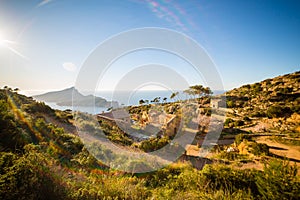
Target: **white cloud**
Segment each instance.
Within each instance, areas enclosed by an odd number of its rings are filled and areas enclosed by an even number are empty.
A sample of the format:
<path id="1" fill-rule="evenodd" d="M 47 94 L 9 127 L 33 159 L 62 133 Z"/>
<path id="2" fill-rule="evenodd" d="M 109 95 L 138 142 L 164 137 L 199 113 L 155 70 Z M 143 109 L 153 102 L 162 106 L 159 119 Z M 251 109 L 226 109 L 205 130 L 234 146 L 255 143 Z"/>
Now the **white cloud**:
<path id="1" fill-rule="evenodd" d="M 76 71 L 77 67 L 76 65 L 70 62 L 66 62 L 62 64 L 62 65 L 65 70 L 73 72 Z"/>
<path id="2" fill-rule="evenodd" d="M 40 2 L 37 6 L 38 7 L 40 7 L 45 5 L 53 1 L 54 0 L 44 0 Z"/>

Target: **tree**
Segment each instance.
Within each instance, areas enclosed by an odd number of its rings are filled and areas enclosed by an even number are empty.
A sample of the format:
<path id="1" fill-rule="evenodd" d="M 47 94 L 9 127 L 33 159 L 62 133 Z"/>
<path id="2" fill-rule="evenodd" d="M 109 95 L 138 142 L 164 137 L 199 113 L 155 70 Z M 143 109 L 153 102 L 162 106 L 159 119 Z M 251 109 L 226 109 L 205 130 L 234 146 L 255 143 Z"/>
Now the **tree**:
<path id="1" fill-rule="evenodd" d="M 210 88 L 208 87 L 204 87 L 201 85 L 193 85 L 195 86 L 190 86 L 189 89 L 188 89 L 183 92 L 189 95 L 193 95 L 195 99 L 197 97 L 199 98 L 203 96 L 208 96 L 212 94 L 212 92 Z"/>
<path id="2" fill-rule="evenodd" d="M 140 99 L 139 102 L 140 105 L 144 104 L 146 102 L 142 99 Z"/>
<path id="3" fill-rule="evenodd" d="M 205 87 L 207 88 L 204 88 L 204 94 L 208 96 L 213 94 L 213 93 L 209 87 Z"/>
<path id="4" fill-rule="evenodd" d="M 170 99 L 176 98 L 174 97 L 177 96 L 179 93 L 180 92 L 175 92 L 171 94 Z"/>
<path id="5" fill-rule="evenodd" d="M 159 103 L 161 98 L 162 97 L 156 97 L 152 100 L 150 101 L 154 103 Z"/>
<path id="6" fill-rule="evenodd" d="M 195 97 L 194 95 L 196 94 L 192 91 L 194 90 L 188 89 L 184 90 L 183 92 L 189 96 L 193 95 L 195 99 Z"/>
<path id="7" fill-rule="evenodd" d="M 4 86 L 4 90 L 8 91 L 12 91 L 12 89 L 10 87 L 6 86 Z"/>
<path id="8" fill-rule="evenodd" d="M 197 95 L 198 95 L 198 97 L 202 96 L 204 93 L 205 88 L 201 85 L 193 85 L 195 86 L 190 86 L 189 89 L 190 89 L 192 94 Z"/>

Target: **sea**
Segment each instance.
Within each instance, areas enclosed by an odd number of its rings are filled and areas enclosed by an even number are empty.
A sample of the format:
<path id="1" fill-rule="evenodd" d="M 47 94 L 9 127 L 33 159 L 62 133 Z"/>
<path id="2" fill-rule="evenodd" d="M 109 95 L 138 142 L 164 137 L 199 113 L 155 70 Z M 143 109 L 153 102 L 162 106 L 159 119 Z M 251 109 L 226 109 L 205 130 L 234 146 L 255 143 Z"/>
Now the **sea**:
<path id="1" fill-rule="evenodd" d="M 105 91 L 97 92 L 92 95 L 96 96 L 101 97 L 107 100 L 108 101 L 117 101 L 120 107 L 134 105 L 139 105 L 140 100 L 148 101 L 150 103 L 156 98 L 160 98 L 160 102 L 171 102 L 180 100 L 184 100 L 188 98 L 188 96 L 181 91 L 154 90 L 146 90 L 148 91 L 142 90 L 144 91 L 117 91 L 119 92 L 113 91 Z M 110 111 L 109 110 L 109 108 L 105 107 L 99 107 L 75 106 L 77 107 L 69 106 L 62 106 L 55 104 L 57 103 L 49 102 L 44 102 L 49 106 L 54 109 L 65 110 L 69 109 L 69 110 L 85 112 L 91 114 L 97 114 Z M 216 95 L 224 93 L 224 91 L 216 90 L 218 91 L 213 91 L 213 94 Z M 170 97 L 173 92 L 178 92 L 178 96 L 177 94 L 174 99 L 170 99 Z"/>

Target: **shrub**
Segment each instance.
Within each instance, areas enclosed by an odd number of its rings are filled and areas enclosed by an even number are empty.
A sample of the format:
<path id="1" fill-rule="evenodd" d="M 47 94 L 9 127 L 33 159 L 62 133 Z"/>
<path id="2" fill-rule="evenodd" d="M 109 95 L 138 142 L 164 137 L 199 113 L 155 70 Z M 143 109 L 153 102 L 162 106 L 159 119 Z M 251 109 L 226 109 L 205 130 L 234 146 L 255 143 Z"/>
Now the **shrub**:
<path id="1" fill-rule="evenodd" d="M 251 145 L 252 149 L 250 152 L 257 156 L 260 155 L 269 155 L 269 149 L 268 145 L 267 145 L 263 143 L 255 143 L 257 142 L 254 143 Z"/>
<path id="2" fill-rule="evenodd" d="M 237 126 L 235 127 L 239 126 L 243 126 L 244 125 L 244 121 L 240 120 L 238 120 L 234 122 L 234 126 Z"/>
<path id="3" fill-rule="evenodd" d="M 30 104 L 26 104 L 22 106 L 22 108 L 25 112 L 32 113 L 32 114 L 35 113 L 45 113 L 50 114 L 54 116 L 55 116 L 55 114 L 54 110 L 43 102 L 34 102 Z"/>
<path id="4" fill-rule="evenodd" d="M 266 113 L 262 111 L 256 111 L 252 113 L 251 112 L 250 117 L 266 117 Z"/>
<path id="5" fill-rule="evenodd" d="M 271 160 L 270 162 L 265 164 L 264 168 L 264 172 L 261 176 L 257 176 L 256 184 L 259 192 L 263 199 L 300 199 L 300 183 L 297 176 L 297 165 L 291 166 L 287 161 Z"/>
<path id="6" fill-rule="evenodd" d="M 146 152 L 151 152 L 159 149 L 167 145 L 170 141 L 169 137 L 165 136 L 160 138 L 159 137 L 151 138 L 147 140 L 142 141 L 139 147 L 142 150 Z"/>
<path id="7" fill-rule="evenodd" d="M 230 123 L 234 122 L 234 120 L 230 118 L 226 118 L 225 122 L 224 123 L 225 126 L 229 126 Z"/>
<path id="8" fill-rule="evenodd" d="M 0 178 L 0 199 L 65 199 L 65 188 L 56 181 L 58 181 L 55 176 L 50 173 L 48 164 L 49 160 L 48 160 L 41 154 L 35 151 L 33 147 L 34 145 L 26 146 L 26 148 L 31 150 L 21 157 L 11 156 L 11 154 L 3 153 L 0 154 L 0 163 L 2 171 Z M 8 156 L 11 160 L 8 163 L 7 160 Z"/>
<path id="9" fill-rule="evenodd" d="M 233 101 L 231 100 L 230 100 L 226 102 L 227 106 L 226 104 L 227 108 L 233 108 L 235 105 Z"/>
<path id="10" fill-rule="evenodd" d="M 253 91 L 255 94 L 261 91 L 262 91 L 261 84 L 260 83 L 256 83 L 252 85 L 251 86 L 251 87 Z"/>
<path id="11" fill-rule="evenodd" d="M 235 138 L 235 144 L 238 145 L 242 142 L 244 141 L 242 140 L 251 140 L 251 136 L 243 134 L 238 134 Z"/>
<path id="12" fill-rule="evenodd" d="M 275 105 L 270 107 L 269 107 L 267 111 L 267 117 L 271 118 L 280 117 L 283 115 L 283 110 L 281 106 Z"/>
<path id="13" fill-rule="evenodd" d="M 227 160 L 231 161 L 243 159 L 246 159 L 247 155 L 240 154 L 236 152 L 221 152 L 218 156 L 218 158 Z"/>
<path id="14" fill-rule="evenodd" d="M 255 170 L 237 170 L 223 165 L 219 165 L 215 164 L 216 165 L 205 165 L 205 166 L 201 172 L 201 180 L 204 186 L 206 183 L 208 187 L 214 191 L 223 190 L 231 193 L 231 194 L 238 191 L 239 190 L 250 191 L 253 193 L 257 193 L 257 187 L 255 183 L 255 174 L 256 176 Z"/>
<path id="15" fill-rule="evenodd" d="M 246 116 L 242 119 L 245 121 L 251 121 L 251 119 L 247 116 Z"/>

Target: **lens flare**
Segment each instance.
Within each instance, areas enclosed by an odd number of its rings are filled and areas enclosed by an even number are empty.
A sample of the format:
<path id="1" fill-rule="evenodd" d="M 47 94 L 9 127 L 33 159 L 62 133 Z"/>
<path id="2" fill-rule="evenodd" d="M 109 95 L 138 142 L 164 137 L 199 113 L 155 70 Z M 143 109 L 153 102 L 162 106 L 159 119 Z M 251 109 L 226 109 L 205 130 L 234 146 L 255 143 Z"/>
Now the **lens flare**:
<path id="1" fill-rule="evenodd" d="M 5 39 L 5 38 L 4 34 L 0 32 L 0 47 L 6 48 L 7 49 L 13 53 L 24 59 L 27 59 L 28 61 L 28 58 L 17 50 L 14 46 L 18 45 L 18 43 L 17 42 Z"/>
<path id="2" fill-rule="evenodd" d="M 54 139 L 55 135 L 52 133 L 44 133 L 44 134 L 35 129 L 34 125 L 33 127 L 33 122 L 26 118 L 26 114 L 20 109 L 19 109 L 17 105 L 14 101 L 12 97 L 8 94 L 7 96 L 8 100 L 8 103 L 12 112 L 13 112 L 17 119 L 21 121 L 27 126 L 30 131 L 39 142 L 41 142 L 46 138 Z M 60 141 L 55 140 L 51 141 L 49 145 L 61 152 L 65 155 L 68 155 L 68 150 L 63 147 L 64 146 L 60 144 Z"/>

